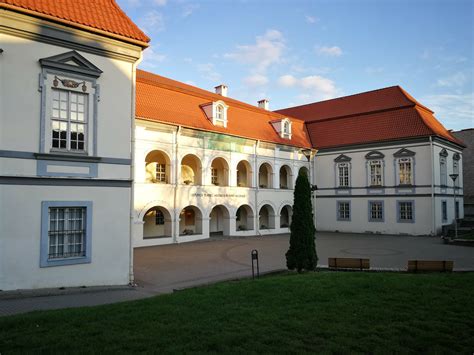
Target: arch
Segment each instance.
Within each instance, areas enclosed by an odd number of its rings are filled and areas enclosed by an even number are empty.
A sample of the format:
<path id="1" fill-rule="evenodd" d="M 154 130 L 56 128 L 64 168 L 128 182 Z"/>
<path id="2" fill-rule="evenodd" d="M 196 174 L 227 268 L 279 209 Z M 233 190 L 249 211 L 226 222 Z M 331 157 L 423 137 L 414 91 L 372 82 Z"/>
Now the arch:
<path id="1" fill-rule="evenodd" d="M 172 210 L 172 206 L 167 202 L 163 200 L 152 200 L 146 204 L 139 210 L 135 210 L 136 214 L 135 216 L 136 220 L 142 221 L 147 211 L 153 207 L 157 206 L 161 206 L 170 211 Z"/>
<path id="2" fill-rule="evenodd" d="M 182 236 L 198 234 L 202 234 L 202 214 L 201 210 L 197 207 L 193 205 L 188 205 L 181 210 L 179 220 L 179 235 Z"/>
<path id="3" fill-rule="evenodd" d="M 161 206 L 153 206 L 147 210 L 144 214 L 143 219 L 143 239 L 158 238 L 168 237 L 172 237 L 172 218 L 170 212 L 165 207 Z"/>
<path id="4" fill-rule="evenodd" d="M 201 161 L 196 155 L 192 154 L 186 154 L 181 160 L 181 178 L 180 180 L 181 184 L 192 185 L 202 185 L 202 166 Z"/>
<path id="5" fill-rule="evenodd" d="M 222 235 L 226 236 L 230 235 L 230 213 L 227 207 L 223 205 L 215 205 L 211 210 L 209 216 L 209 229 L 210 235 Z"/>
<path id="6" fill-rule="evenodd" d="M 246 204 L 239 206 L 237 210 L 236 211 L 236 231 L 244 231 L 253 230 L 254 228 L 254 212 L 251 206 L 250 206 Z"/>
<path id="7" fill-rule="evenodd" d="M 292 169 L 287 165 L 282 165 L 279 173 L 280 189 L 291 189 L 293 188 L 292 179 Z"/>
<path id="8" fill-rule="evenodd" d="M 221 157 L 217 157 L 212 160 L 211 165 L 211 184 L 217 186 L 229 186 L 229 166 L 227 160 Z"/>
<path id="9" fill-rule="evenodd" d="M 259 177 L 258 175 L 259 181 L 259 187 L 262 188 L 272 188 L 273 186 L 273 168 L 271 164 L 266 162 L 265 162 L 260 165 L 259 170 Z"/>
<path id="10" fill-rule="evenodd" d="M 260 208 L 259 213 L 259 228 L 263 230 L 264 229 L 275 229 L 275 211 L 273 207 L 269 204 L 265 204 Z"/>
<path id="11" fill-rule="evenodd" d="M 145 181 L 153 183 L 163 183 L 167 184 L 170 183 L 170 168 L 171 166 L 170 159 L 167 153 L 161 150 L 152 150 L 146 155 L 145 160 Z"/>
<path id="12" fill-rule="evenodd" d="M 298 175 L 305 174 L 309 181 L 310 176 L 309 171 L 309 169 L 307 167 L 303 166 L 301 167 L 300 167 L 298 171 Z"/>
<path id="13" fill-rule="evenodd" d="M 236 178 L 237 184 L 237 186 L 242 187 L 252 187 L 252 171 L 251 164 L 246 160 L 241 160 L 237 165 L 237 169 L 236 173 L 237 179 Z"/>
<path id="14" fill-rule="evenodd" d="M 291 224 L 292 216 L 292 206 L 287 204 L 282 207 L 280 211 L 280 228 L 289 228 Z"/>

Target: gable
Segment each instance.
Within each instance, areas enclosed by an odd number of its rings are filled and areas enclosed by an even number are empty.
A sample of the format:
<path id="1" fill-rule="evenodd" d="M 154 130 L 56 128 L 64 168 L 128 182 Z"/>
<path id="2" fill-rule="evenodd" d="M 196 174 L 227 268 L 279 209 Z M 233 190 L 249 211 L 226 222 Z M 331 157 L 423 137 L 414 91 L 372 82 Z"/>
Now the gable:
<path id="1" fill-rule="evenodd" d="M 382 159 L 386 156 L 384 154 L 378 151 L 372 151 L 368 153 L 365 156 L 366 159 Z"/>
<path id="2" fill-rule="evenodd" d="M 102 71 L 83 56 L 75 51 L 68 52 L 45 58 L 40 59 L 39 61 L 42 67 L 47 68 L 59 70 L 77 74 L 90 76 L 96 78 L 98 78 L 102 73 Z"/>
<path id="3" fill-rule="evenodd" d="M 415 155 L 416 153 L 412 151 L 405 148 L 402 148 L 393 154 L 393 156 L 398 158 L 405 157 L 411 157 Z"/>
<path id="4" fill-rule="evenodd" d="M 343 154 L 339 155 L 336 159 L 335 157 L 334 162 L 350 162 L 352 158 L 349 157 Z"/>

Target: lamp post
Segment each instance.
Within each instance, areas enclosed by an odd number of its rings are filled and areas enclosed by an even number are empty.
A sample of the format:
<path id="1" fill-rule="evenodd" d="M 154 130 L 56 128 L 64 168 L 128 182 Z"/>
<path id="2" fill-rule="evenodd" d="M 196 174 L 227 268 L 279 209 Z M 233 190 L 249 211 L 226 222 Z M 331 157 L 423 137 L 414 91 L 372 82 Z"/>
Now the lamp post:
<path id="1" fill-rule="evenodd" d="M 453 181 L 453 189 L 454 207 L 454 218 L 455 236 L 455 240 L 457 237 L 457 220 L 456 211 L 457 213 L 456 206 L 456 181 L 459 175 L 460 174 L 451 174 L 449 175 Z"/>

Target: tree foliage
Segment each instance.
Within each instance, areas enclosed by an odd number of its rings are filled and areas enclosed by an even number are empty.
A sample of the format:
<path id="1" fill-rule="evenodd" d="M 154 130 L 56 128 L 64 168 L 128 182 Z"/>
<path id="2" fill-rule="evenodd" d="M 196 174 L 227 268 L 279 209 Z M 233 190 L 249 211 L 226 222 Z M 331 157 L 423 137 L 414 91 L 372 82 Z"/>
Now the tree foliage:
<path id="1" fill-rule="evenodd" d="M 301 174 L 297 177 L 294 193 L 293 213 L 290 228 L 291 233 L 290 238 L 290 247 L 286 254 L 287 264 L 288 269 L 292 270 L 296 269 L 299 273 L 303 270 L 315 270 L 317 266 L 317 256 L 315 244 L 315 229 L 312 210 L 311 197 L 311 189 L 308 178 L 306 174 Z"/>

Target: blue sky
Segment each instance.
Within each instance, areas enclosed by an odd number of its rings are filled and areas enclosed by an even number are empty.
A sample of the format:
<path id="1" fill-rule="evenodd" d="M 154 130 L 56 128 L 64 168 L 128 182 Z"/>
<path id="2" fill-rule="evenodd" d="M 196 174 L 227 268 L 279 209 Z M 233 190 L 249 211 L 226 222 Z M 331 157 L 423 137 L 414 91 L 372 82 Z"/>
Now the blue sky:
<path id="1" fill-rule="evenodd" d="M 474 0 L 362 0 L 262 1 L 118 0 L 119 5 L 152 38 L 151 47 L 146 50 L 140 68 L 209 90 L 222 83 L 229 86 L 229 96 L 253 104 L 264 97 L 269 99 L 272 110 L 375 89 L 399 84 L 421 102 L 435 111 L 436 116 L 448 129 L 474 128 Z"/>

